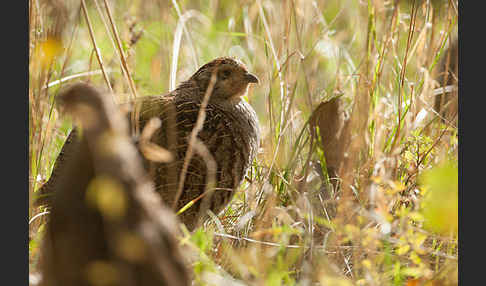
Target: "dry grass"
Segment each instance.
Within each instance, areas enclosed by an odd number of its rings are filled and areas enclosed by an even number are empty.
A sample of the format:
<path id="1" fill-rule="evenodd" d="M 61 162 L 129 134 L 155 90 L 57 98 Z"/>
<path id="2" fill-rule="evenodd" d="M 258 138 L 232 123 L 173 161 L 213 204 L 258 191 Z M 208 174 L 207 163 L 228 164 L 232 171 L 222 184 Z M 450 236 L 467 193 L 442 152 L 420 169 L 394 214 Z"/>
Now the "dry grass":
<path id="1" fill-rule="evenodd" d="M 457 284 L 457 111 L 446 118 L 433 108 L 441 83 L 437 78 L 438 66 L 457 31 L 457 3 L 453 1 L 313 1 L 295 0 L 273 1 L 109 1 L 111 16 L 106 8 L 106 1 L 86 1 L 86 9 L 82 9 L 79 1 L 31 0 L 29 4 L 30 42 L 29 128 L 30 198 L 34 197 L 39 184 L 47 180 L 54 161 L 71 127 L 70 121 L 59 114 L 53 102 L 60 86 L 75 80 L 86 80 L 112 89 L 120 102 L 130 97 L 164 93 L 194 72 L 199 65 L 221 55 L 238 56 L 260 79 L 260 85 L 253 87 L 247 99 L 257 112 L 263 132 L 261 150 L 246 181 L 224 213 L 214 215 L 201 229 L 180 239 L 197 251 L 194 267 L 196 284 L 227 285 L 230 278 L 249 285 L 426 285 L 421 283 Z M 340 101 L 339 120 L 346 120 L 348 136 L 336 144 L 344 149 L 336 163 L 338 179 L 328 175 L 328 162 L 333 151 L 325 143 L 326 131 L 309 124 L 314 111 L 322 103 L 338 95 Z M 39 246 L 42 236 L 45 209 L 31 207 L 29 211 L 30 227 L 30 271 L 35 274 Z M 85 16 L 89 15 L 92 37 Z"/>

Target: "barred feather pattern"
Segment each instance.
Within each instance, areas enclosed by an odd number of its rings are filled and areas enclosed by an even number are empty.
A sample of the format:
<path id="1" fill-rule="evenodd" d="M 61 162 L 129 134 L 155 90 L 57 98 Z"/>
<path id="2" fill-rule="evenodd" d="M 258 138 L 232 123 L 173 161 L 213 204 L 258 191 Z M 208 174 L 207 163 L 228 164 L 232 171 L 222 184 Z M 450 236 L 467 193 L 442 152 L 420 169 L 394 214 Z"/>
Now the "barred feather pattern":
<path id="1" fill-rule="evenodd" d="M 258 79 L 247 72 L 246 68 L 240 61 L 230 58 L 224 57 L 216 59 L 200 68 L 191 78 L 183 82 L 173 91 L 165 95 L 149 96 L 141 97 L 131 102 L 133 109 L 138 115 L 139 130 L 142 130 L 151 118 L 158 117 L 163 124 L 151 137 L 151 142 L 167 149 L 175 156 L 171 163 L 157 163 L 144 159 L 144 166 L 152 177 L 157 190 L 166 204 L 172 205 L 177 191 L 177 186 L 188 147 L 189 136 L 196 123 L 203 98 L 213 72 L 219 75 L 205 111 L 205 122 L 197 136 L 207 148 L 217 165 L 215 190 L 209 198 L 209 209 L 217 215 L 228 203 L 243 180 L 245 175 L 257 153 L 260 139 L 259 123 L 255 111 L 241 96 L 246 95 L 248 83 L 258 83 Z M 193 229 L 199 220 L 198 215 L 202 200 L 200 196 L 204 194 L 207 186 L 207 171 L 206 163 L 201 156 L 195 153 L 189 164 L 184 182 L 183 192 L 176 206 L 177 210 L 199 197 L 195 204 L 179 216 L 189 229 Z M 59 170 L 63 169 L 66 161 L 75 152 L 78 139 L 77 130 L 73 129 L 61 151 L 50 179 L 39 191 L 41 195 L 36 204 L 49 204 L 48 195 L 57 183 Z M 228 69 L 232 72 L 230 76 L 224 76 Z M 137 144 L 138 138 L 132 137 Z M 131 119 L 131 112 L 127 116 Z"/>
<path id="2" fill-rule="evenodd" d="M 210 103 L 206 109 L 206 119 L 198 137 L 208 148 L 217 165 L 216 178 L 216 188 L 210 199 L 209 209 L 214 213 L 219 213 L 228 203 L 241 183 L 257 152 L 259 141 L 259 127 L 256 114 L 249 104 L 242 100 L 233 106 Z M 155 182 L 158 191 L 167 204 L 172 205 L 188 145 L 188 139 L 197 120 L 198 113 L 201 103 L 194 100 L 188 100 L 183 96 L 172 96 L 168 97 L 153 97 L 144 99 L 139 121 L 142 130 L 148 120 L 154 116 L 158 116 L 162 122 L 162 126 L 153 137 L 152 142 L 170 150 L 176 159 L 171 163 L 156 163 L 147 161 L 145 165 Z M 207 176 L 207 169 L 206 164 L 201 156 L 195 154 L 191 160 L 184 183 L 183 193 L 177 204 L 177 210 L 206 192 Z M 193 206 L 181 214 L 181 219 L 191 230 L 195 225 L 202 198 Z M 170 104 L 176 110 L 174 134 L 170 134 L 169 118 L 170 114 Z M 177 170 L 177 180 L 170 180 L 169 170 Z M 175 146 L 171 147 L 167 140 L 172 137 L 177 138 Z"/>
<path id="3" fill-rule="evenodd" d="M 221 105 L 210 103 L 206 109 L 206 119 L 198 137 L 207 147 L 217 164 L 216 181 L 216 189 L 211 198 L 209 209 L 216 214 L 222 210 L 232 198 L 235 191 L 241 183 L 257 153 L 260 137 L 258 120 L 254 110 L 246 101 L 242 100 L 238 104 L 230 106 Z M 153 179 L 157 190 L 166 204 L 172 205 L 174 198 L 184 158 L 187 150 L 188 138 L 197 119 L 200 103 L 183 96 L 166 95 L 145 97 L 140 100 L 142 110 L 139 121 L 142 130 L 150 118 L 157 116 L 162 120 L 162 127 L 151 137 L 153 142 L 172 151 L 175 158 L 172 163 L 156 163 L 145 160 L 144 165 Z M 206 163 L 197 153 L 192 159 L 189 165 L 182 195 L 177 204 L 177 210 L 204 193 L 206 185 Z M 57 159 L 50 179 L 40 190 L 41 195 L 47 195 L 57 183 L 59 172 L 77 148 L 78 142 L 78 135 L 75 127 L 68 137 Z M 181 214 L 181 220 L 190 229 L 194 228 L 196 223 L 201 200 Z M 171 104 L 176 112 L 175 125 L 172 130 L 169 121 Z M 168 137 L 175 138 L 176 146 L 170 146 Z M 47 203 L 43 196 L 39 203 Z M 171 170 L 176 178 L 171 179 Z"/>

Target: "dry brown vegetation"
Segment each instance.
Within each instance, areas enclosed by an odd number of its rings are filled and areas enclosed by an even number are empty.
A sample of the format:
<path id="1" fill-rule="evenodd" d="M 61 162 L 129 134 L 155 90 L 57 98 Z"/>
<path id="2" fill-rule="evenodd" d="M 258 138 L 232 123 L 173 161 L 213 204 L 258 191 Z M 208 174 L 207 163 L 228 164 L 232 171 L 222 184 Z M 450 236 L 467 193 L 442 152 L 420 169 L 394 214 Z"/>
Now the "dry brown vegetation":
<path id="1" fill-rule="evenodd" d="M 286 0 L 280 1 L 137 1 L 77 1 L 31 0 L 29 4 L 30 47 L 29 78 L 29 197 L 32 202 L 39 186 L 49 177 L 53 163 L 71 127 L 71 120 L 59 113 L 54 101 L 62 85 L 77 80 L 112 89 L 120 102 L 132 97 L 165 93 L 190 75 L 202 64 L 216 57 L 226 55 L 239 57 L 260 79 L 260 84 L 251 88 L 247 98 L 259 117 L 262 133 L 261 149 L 244 184 L 224 213 L 216 214 L 195 232 L 181 234 L 179 243 L 192 250 L 192 268 L 196 285 L 413 285 L 457 285 L 458 263 L 457 243 L 458 175 L 457 81 L 458 77 L 453 45 L 457 35 L 458 1 L 361 1 L 357 0 L 333 1 Z M 31 206 L 29 210 L 29 255 L 31 283 L 35 282 L 39 255 L 48 209 Z"/>

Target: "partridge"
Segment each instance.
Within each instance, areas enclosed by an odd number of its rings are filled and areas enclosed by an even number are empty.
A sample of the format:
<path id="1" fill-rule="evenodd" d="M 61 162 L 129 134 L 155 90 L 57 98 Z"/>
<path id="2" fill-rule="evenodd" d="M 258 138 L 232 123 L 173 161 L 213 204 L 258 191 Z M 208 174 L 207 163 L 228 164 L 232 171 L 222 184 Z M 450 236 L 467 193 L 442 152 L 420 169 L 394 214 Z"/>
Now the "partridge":
<path id="1" fill-rule="evenodd" d="M 179 216 L 189 229 L 194 229 L 210 209 L 216 215 L 226 206 L 243 180 L 257 152 L 260 139 L 259 123 L 255 111 L 242 97 L 247 94 L 249 83 L 259 83 L 258 78 L 249 72 L 241 61 L 228 57 L 215 59 L 199 68 L 188 80 L 184 81 L 173 91 L 164 95 L 141 97 L 131 102 L 133 108 L 128 116 L 137 120 L 130 130 L 143 130 L 153 117 L 159 118 L 162 124 L 150 137 L 150 142 L 168 150 L 172 157 L 170 162 L 160 162 L 144 155 L 144 166 L 151 176 L 158 192 L 164 202 L 180 212 Z M 48 203 L 48 194 L 56 183 L 59 171 L 77 148 L 79 138 L 77 130 L 73 129 L 56 161 L 51 178 L 40 189 L 41 198 L 38 203 Z M 192 131 L 196 124 L 207 91 L 211 92 L 203 113 L 205 119 L 193 145 L 193 155 L 189 162 L 186 157 Z M 140 152 L 146 154 L 143 149 L 142 138 L 133 133 L 132 139 L 138 144 Z M 189 163 L 184 166 L 185 159 Z"/>

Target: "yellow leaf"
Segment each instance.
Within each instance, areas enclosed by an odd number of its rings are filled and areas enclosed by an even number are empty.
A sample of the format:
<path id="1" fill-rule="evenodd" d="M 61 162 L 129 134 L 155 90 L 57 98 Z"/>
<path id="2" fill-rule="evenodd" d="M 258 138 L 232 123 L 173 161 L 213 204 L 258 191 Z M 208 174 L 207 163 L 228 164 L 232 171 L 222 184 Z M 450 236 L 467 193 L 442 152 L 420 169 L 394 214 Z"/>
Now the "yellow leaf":
<path id="1" fill-rule="evenodd" d="M 410 258 L 415 264 L 419 265 L 421 263 L 421 259 L 420 258 L 417 254 L 416 252 L 411 252 L 410 257 Z"/>
<path id="2" fill-rule="evenodd" d="M 410 247 L 410 245 L 406 244 L 402 246 L 397 249 L 396 252 L 397 255 L 401 255 L 405 254 L 409 251 Z"/>
<path id="3" fill-rule="evenodd" d="M 371 269 L 372 264 L 370 260 L 368 259 L 366 259 L 361 262 L 364 267 L 368 269 Z"/>

